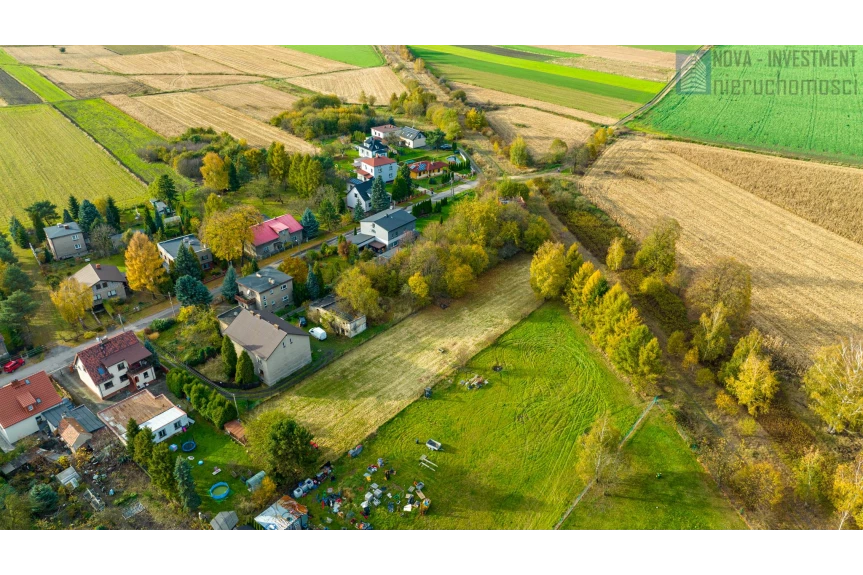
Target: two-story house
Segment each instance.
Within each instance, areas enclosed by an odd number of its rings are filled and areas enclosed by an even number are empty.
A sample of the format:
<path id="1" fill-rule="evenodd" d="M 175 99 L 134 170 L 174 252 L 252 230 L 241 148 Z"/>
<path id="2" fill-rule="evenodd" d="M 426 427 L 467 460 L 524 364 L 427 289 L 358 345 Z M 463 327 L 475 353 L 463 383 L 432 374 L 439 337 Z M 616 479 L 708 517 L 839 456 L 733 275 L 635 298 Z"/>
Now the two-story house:
<path id="1" fill-rule="evenodd" d="M 117 298 L 124 300 L 127 296 L 127 283 L 126 276 L 116 266 L 105 264 L 89 264 L 71 276 L 82 284 L 90 287 L 93 292 L 93 302 L 95 308 L 101 307 L 105 300 Z"/>
<path id="2" fill-rule="evenodd" d="M 125 332 L 110 338 L 106 337 L 101 339 L 94 345 L 78 353 L 73 362 L 73 366 L 82 382 L 102 399 L 110 397 L 131 386 L 137 389 L 141 389 L 155 380 L 155 369 L 152 364 L 150 352 L 142 345 L 133 332 Z"/>
<path id="3" fill-rule="evenodd" d="M 38 431 L 43 412 L 61 403 L 62 399 L 53 386 L 45 371 L 40 371 L 21 380 L 16 380 L 4 387 L 0 387 L 0 436 L 9 443 L 13 443 Z"/>
<path id="4" fill-rule="evenodd" d="M 426 143 L 426 138 L 423 132 L 409 127 L 402 127 L 399 133 L 400 141 L 406 146 L 413 149 L 425 147 Z"/>
<path id="5" fill-rule="evenodd" d="M 252 227 L 253 235 L 253 242 L 245 246 L 247 253 L 253 257 L 260 259 L 264 258 L 299 244 L 303 241 L 303 226 L 289 213 L 278 217 L 267 220 Z"/>
<path id="6" fill-rule="evenodd" d="M 374 237 L 376 241 L 371 241 L 368 245 L 377 251 L 384 251 L 389 250 L 399 245 L 400 241 L 406 232 L 414 232 L 416 228 L 416 218 L 404 209 L 400 208 L 384 210 L 360 221 L 360 235 Z"/>
<path id="7" fill-rule="evenodd" d="M 371 191 L 374 180 L 360 181 L 352 178 L 348 183 L 347 188 L 347 194 L 345 198 L 345 204 L 350 210 L 354 210 L 358 204 L 363 212 L 367 212 L 371 211 Z"/>
<path id="8" fill-rule="evenodd" d="M 235 297 L 242 307 L 246 309 L 252 309 L 267 310 L 274 313 L 278 310 L 292 305 L 293 283 L 292 277 L 270 266 L 262 268 L 253 274 L 237 279 L 239 294 Z"/>
<path id="9" fill-rule="evenodd" d="M 194 422 L 183 409 L 173 404 L 164 394 L 155 396 L 148 390 L 143 390 L 99 412 L 98 416 L 113 433 L 125 444 L 127 440 L 127 426 L 130 419 L 134 419 L 140 428 L 148 427 L 153 433 L 153 439 L 155 443 L 159 443 L 174 435 L 184 432 Z"/>
<path id="10" fill-rule="evenodd" d="M 364 181 L 373 180 L 378 177 L 381 177 L 385 183 L 392 182 L 396 176 L 398 167 L 397 163 L 394 159 L 386 157 L 375 157 L 373 158 L 362 158 L 356 169 L 357 179 Z"/>
<path id="11" fill-rule="evenodd" d="M 367 137 L 362 143 L 356 146 L 360 158 L 387 157 L 389 152 L 389 147 L 380 140 L 373 137 Z"/>
<path id="12" fill-rule="evenodd" d="M 251 311 L 237 307 L 218 316 L 224 334 L 233 342 L 238 355 L 245 351 L 250 356 L 257 376 L 267 385 L 273 385 L 312 361 L 309 334 L 266 310 Z"/>
<path id="13" fill-rule="evenodd" d="M 193 252 L 198 258 L 203 270 L 211 269 L 213 262 L 213 255 L 209 248 L 204 244 L 193 234 L 189 234 L 158 243 L 159 254 L 162 259 L 164 267 L 168 270 L 170 269 L 170 263 L 176 259 L 180 246 L 183 245 L 187 248 L 191 248 Z"/>
<path id="14" fill-rule="evenodd" d="M 164 202 L 160 200 L 154 199 L 150 199 L 149 202 L 153 208 L 154 211 L 158 213 L 164 218 L 170 217 L 173 213 L 173 210 Z"/>
<path id="15" fill-rule="evenodd" d="M 400 133 L 400 128 L 392 124 L 387 124 L 379 126 L 372 127 L 370 131 L 372 137 L 384 140 L 388 134 L 395 132 L 396 133 Z"/>
<path id="16" fill-rule="evenodd" d="M 77 223 L 73 222 L 63 223 L 44 228 L 47 246 L 50 249 L 55 260 L 60 260 L 70 258 L 84 256 L 88 251 L 85 236 Z"/>

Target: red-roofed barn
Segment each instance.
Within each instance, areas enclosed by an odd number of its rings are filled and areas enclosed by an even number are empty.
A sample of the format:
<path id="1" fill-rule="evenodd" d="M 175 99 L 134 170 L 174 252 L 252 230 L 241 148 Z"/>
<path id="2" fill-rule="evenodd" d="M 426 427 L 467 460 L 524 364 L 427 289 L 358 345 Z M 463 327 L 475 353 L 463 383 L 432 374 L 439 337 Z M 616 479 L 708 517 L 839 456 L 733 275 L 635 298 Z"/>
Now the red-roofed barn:
<path id="1" fill-rule="evenodd" d="M 21 380 L 16 380 L 4 387 L 0 388 L 0 433 L 10 444 L 38 431 L 38 425 L 41 420 L 40 414 L 48 409 L 61 403 L 62 399 L 54 388 L 46 372 L 42 371 L 31 375 Z"/>
<path id="2" fill-rule="evenodd" d="M 96 344 L 78 353 L 73 363 L 80 379 L 101 398 L 107 398 L 134 384 L 136 389 L 141 389 L 155 380 L 155 370 L 151 361 L 151 354 L 140 342 L 133 332 L 125 332 L 111 338 L 104 338 Z"/>
<path id="3" fill-rule="evenodd" d="M 270 219 L 252 227 L 254 238 L 252 244 L 246 246 L 247 253 L 260 259 L 275 254 L 300 243 L 303 241 L 303 227 L 291 214 L 285 214 L 276 218 Z"/>

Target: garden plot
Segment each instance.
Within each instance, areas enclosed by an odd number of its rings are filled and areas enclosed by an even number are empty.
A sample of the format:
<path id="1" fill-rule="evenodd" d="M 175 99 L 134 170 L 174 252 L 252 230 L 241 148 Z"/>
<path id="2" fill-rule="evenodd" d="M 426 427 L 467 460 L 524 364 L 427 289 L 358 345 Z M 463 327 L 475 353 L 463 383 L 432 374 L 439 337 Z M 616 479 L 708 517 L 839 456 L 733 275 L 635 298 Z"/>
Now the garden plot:
<path id="1" fill-rule="evenodd" d="M 163 92 L 215 87 L 261 81 L 266 78 L 246 75 L 196 75 L 185 74 L 181 75 L 144 75 L 134 76 L 134 79 Z"/>
<path id="2" fill-rule="evenodd" d="M 390 67 L 377 67 L 296 78 L 290 78 L 290 83 L 324 94 L 334 94 L 350 102 L 359 102 L 361 93 L 374 97 L 378 103 L 388 102 L 390 97 L 393 93 L 398 94 L 405 91 L 405 87 Z"/>
<path id="3" fill-rule="evenodd" d="M 182 51 L 176 50 L 165 52 L 125 56 L 115 56 L 96 60 L 101 64 L 114 71 L 124 74 L 136 75 L 159 74 L 234 74 L 238 71 L 222 64 Z"/>
<path id="4" fill-rule="evenodd" d="M 863 330 L 863 246 L 824 229 L 755 195 L 669 150 L 664 142 L 640 138 L 625 138 L 612 145 L 601 157 L 582 181 L 583 192 L 634 234 L 643 237 L 661 216 L 673 217 L 681 224 L 682 234 L 678 246 L 684 266 L 697 269 L 707 265 L 719 257 L 731 256 L 750 266 L 752 273 L 752 321 L 762 331 L 782 336 L 790 345 L 790 351 L 801 354 Z"/>
<path id="5" fill-rule="evenodd" d="M 260 84 L 245 84 L 198 92 L 201 96 L 236 110 L 261 121 L 268 122 L 273 117 L 290 108 L 299 98 L 283 91 Z"/>
<path id="6" fill-rule="evenodd" d="M 509 142 L 513 141 L 517 135 L 521 135 L 527 144 L 529 152 L 534 159 L 540 159 L 547 155 L 552 141 L 559 138 L 566 143 L 569 148 L 580 145 L 595 131 L 590 125 L 558 116 L 545 112 L 523 107 L 508 107 L 503 109 L 487 113 L 487 119 L 496 132 Z"/>
<path id="7" fill-rule="evenodd" d="M 62 89 L 76 98 L 83 99 L 120 94 L 131 94 L 153 92 L 151 88 L 128 77 L 110 74 L 100 74 L 65 70 L 41 69 L 42 74 Z"/>

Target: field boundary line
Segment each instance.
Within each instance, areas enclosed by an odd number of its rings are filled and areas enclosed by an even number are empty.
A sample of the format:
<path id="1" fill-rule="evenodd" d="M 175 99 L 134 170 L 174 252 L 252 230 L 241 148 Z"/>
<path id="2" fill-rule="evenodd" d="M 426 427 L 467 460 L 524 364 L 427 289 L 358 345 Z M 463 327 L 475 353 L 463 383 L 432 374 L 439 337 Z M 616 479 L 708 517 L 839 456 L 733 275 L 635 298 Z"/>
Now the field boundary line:
<path id="1" fill-rule="evenodd" d="M 617 451 L 620 451 L 639 428 L 641 423 L 652 409 L 658 402 L 659 397 L 655 396 L 650 402 L 622 439 L 618 445 Z M 594 477 L 588 483 L 582 491 L 576 498 L 569 507 L 558 522 L 554 525 L 553 530 L 559 530 L 562 525 L 576 507 L 596 482 L 596 477 Z"/>

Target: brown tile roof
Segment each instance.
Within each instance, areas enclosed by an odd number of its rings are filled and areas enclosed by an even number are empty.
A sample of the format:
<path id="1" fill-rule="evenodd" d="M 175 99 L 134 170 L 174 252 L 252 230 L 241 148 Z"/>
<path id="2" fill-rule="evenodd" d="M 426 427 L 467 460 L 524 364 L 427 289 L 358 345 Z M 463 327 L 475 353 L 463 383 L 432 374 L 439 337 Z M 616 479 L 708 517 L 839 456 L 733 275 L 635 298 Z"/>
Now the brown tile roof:
<path id="1" fill-rule="evenodd" d="M 116 266 L 104 264 L 89 264 L 71 276 L 81 283 L 90 287 L 102 281 L 120 282 L 125 283 L 126 277 Z"/>
<path id="2" fill-rule="evenodd" d="M 282 341 L 289 335 L 296 337 L 310 337 L 308 333 L 266 310 L 247 310 L 243 309 L 224 331 L 225 335 L 251 353 L 265 359 L 269 358 Z"/>
<path id="3" fill-rule="evenodd" d="M 75 447 L 78 440 L 82 435 L 86 435 L 88 440 L 91 436 L 77 420 L 73 418 L 67 417 L 62 419 L 57 430 L 58 434 L 68 446 Z"/>
<path id="4" fill-rule="evenodd" d="M 164 395 L 154 396 L 149 390 L 145 389 L 99 412 L 98 417 L 119 436 L 123 436 L 126 432 L 126 426 L 130 418 L 140 425 L 176 406 Z"/>
<path id="5" fill-rule="evenodd" d="M 125 332 L 112 338 L 104 340 L 78 353 L 74 362 L 80 359 L 85 369 L 96 384 L 109 380 L 113 377 L 106 369 L 124 360 L 131 364 L 146 358 L 152 354 L 142 345 L 133 332 Z"/>
<path id="6" fill-rule="evenodd" d="M 0 388 L 0 426 L 8 428 L 61 403 L 62 399 L 54 388 L 47 374 L 42 371 L 31 375 L 22 380 L 16 380 L 4 387 Z"/>
<path id="7" fill-rule="evenodd" d="M 391 164 L 395 164 L 396 162 L 394 159 L 386 157 L 375 157 L 373 158 L 364 158 L 361 160 L 361 164 L 365 164 L 374 167 Z"/>

